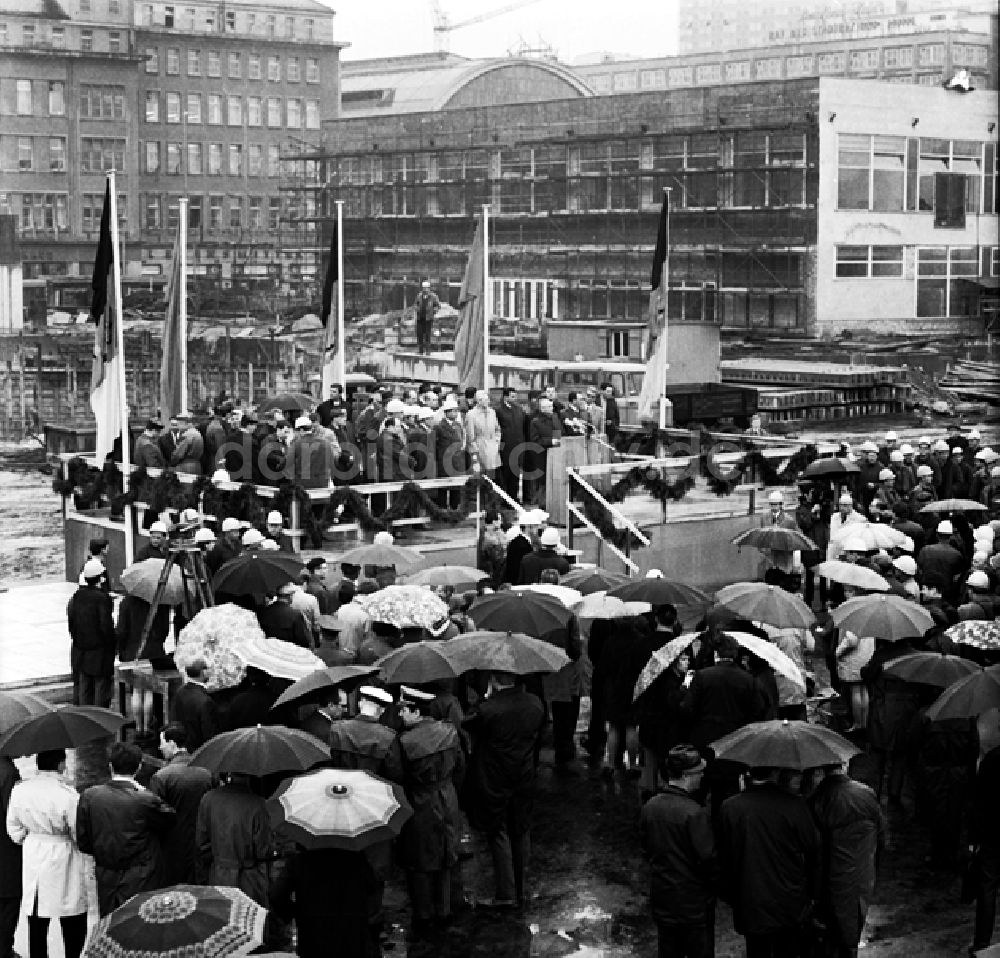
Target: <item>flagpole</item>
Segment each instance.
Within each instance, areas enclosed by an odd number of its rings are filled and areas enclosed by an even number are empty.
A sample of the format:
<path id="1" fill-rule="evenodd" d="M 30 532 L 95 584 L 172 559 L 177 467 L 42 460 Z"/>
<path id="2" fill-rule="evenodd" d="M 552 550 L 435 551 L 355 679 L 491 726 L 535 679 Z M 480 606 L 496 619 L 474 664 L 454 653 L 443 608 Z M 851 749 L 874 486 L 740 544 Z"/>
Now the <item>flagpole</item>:
<path id="1" fill-rule="evenodd" d="M 131 468 L 130 443 L 131 439 L 128 417 L 127 384 L 124 344 L 121 251 L 119 235 L 116 184 L 116 174 L 113 169 L 107 172 L 110 210 L 110 227 L 113 253 L 112 268 L 115 309 L 116 350 L 118 358 L 119 395 L 121 405 L 121 420 L 122 426 L 121 440 L 122 492 L 128 494 Z M 125 567 L 132 564 L 134 552 L 131 505 L 126 504 L 124 511 L 125 529 Z"/>
<path id="2" fill-rule="evenodd" d="M 663 324 L 661 332 L 664 346 L 663 353 L 665 368 L 663 381 L 664 385 L 664 392 L 659 401 L 659 426 L 661 430 L 666 428 L 667 401 L 666 397 L 667 373 L 669 369 L 668 352 L 668 320 L 667 303 L 670 269 L 670 225 L 671 205 L 669 201 L 671 188 L 663 187 L 664 201 L 666 205 L 666 233 L 665 256 L 662 273 L 660 288 L 658 292 L 660 303 L 663 309 Z"/>
<path id="3" fill-rule="evenodd" d="M 179 198 L 179 281 L 178 326 L 180 365 L 180 412 L 188 414 L 188 354 L 187 331 L 187 260 L 188 196 Z"/>
<path id="4" fill-rule="evenodd" d="M 483 321 L 484 325 L 483 356 L 484 365 L 483 378 L 483 387 L 489 395 L 490 385 L 490 321 L 492 308 L 491 299 L 491 285 L 489 275 L 489 204 L 483 204 L 482 212 L 483 220 Z"/>
<path id="5" fill-rule="evenodd" d="M 338 261 L 337 266 L 336 339 L 338 346 L 335 358 L 334 381 L 340 384 L 342 388 L 342 397 L 345 401 L 347 395 L 346 382 L 346 347 L 344 327 L 344 282 L 343 251 L 344 246 L 343 223 L 343 200 L 335 200 L 336 208 L 337 252 Z"/>

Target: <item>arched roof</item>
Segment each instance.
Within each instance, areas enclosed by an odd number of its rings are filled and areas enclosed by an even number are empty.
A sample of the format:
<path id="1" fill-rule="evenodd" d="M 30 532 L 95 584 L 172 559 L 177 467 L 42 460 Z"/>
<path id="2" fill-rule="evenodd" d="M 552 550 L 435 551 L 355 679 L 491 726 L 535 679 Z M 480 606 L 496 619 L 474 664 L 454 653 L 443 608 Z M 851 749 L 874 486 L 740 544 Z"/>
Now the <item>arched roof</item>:
<path id="1" fill-rule="evenodd" d="M 342 64 L 341 92 L 343 117 L 373 116 L 433 111 L 451 108 L 505 104 L 594 95 L 585 81 L 564 65 L 551 61 L 526 58 L 505 58 L 485 60 L 469 60 L 452 56 L 437 59 L 415 58 L 410 63 L 404 58 L 386 62 L 382 70 L 377 60 Z"/>

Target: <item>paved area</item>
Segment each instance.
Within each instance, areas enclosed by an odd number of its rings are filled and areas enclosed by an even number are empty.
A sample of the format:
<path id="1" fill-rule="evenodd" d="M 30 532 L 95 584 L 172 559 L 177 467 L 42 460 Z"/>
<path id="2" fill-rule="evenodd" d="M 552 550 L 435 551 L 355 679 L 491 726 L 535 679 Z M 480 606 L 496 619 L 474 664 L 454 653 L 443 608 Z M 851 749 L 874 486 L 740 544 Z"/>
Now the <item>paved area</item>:
<path id="1" fill-rule="evenodd" d="M 75 584 L 57 580 L 25 585 L 13 585 L 0 594 L 0 688 L 68 681 L 70 674 L 70 645 L 66 622 L 66 605 L 76 588 Z"/>

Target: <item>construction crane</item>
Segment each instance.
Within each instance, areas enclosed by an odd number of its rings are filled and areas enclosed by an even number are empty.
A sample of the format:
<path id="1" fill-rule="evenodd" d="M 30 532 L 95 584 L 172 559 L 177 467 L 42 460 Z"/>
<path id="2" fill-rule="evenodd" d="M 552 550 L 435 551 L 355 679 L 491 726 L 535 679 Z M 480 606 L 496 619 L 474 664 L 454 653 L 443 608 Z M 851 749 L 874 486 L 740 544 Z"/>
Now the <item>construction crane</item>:
<path id="1" fill-rule="evenodd" d="M 443 9 L 439 0 L 430 0 L 432 10 L 434 18 L 434 51 L 447 53 L 449 49 L 449 35 L 452 31 L 488 20 L 523 7 L 539 2 L 539 0 L 519 0 L 501 7 L 470 18 L 453 23 L 448 15 Z"/>

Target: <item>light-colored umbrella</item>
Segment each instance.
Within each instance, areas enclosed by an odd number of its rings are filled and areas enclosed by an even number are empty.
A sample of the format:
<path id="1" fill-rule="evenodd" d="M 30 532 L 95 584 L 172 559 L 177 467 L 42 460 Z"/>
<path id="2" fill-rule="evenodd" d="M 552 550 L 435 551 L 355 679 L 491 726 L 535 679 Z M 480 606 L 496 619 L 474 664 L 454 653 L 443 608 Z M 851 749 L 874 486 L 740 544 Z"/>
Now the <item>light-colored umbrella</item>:
<path id="1" fill-rule="evenodd" d="M 120 580 L 125 591 L 129 594 L 137 597 L 148 603 L 152 603 L 163 569 L 165 560 L 158 558 L 150 558 L 130 565 L 121 575 Z M 165 584 L 160 604 L 169 605 L 179 605 L 184 601 L 185 595 L 184 578 L 179 567 L 175 564 L 171 569 Z"/>
<path id="2" fill-rule="evenodd" d="M 893 594 L 872 594 L 849 599 L 832 611 L 831 617 L 838 629 L 847 630 L 859 635 L 891 640 L 923 636 L 933 625 L 933 620 L 929 612 L 911 600 Z"/>
<path id="3" fill-rule="evenodd" d="M 273 638 L 256 636 L 233 650 L 245 665 L 255 667 L 273 676 L 297 681 L 303 679 L 312 673 L 325 667 L 325 662 L 307 649 L 289 642 Z"/>
<path id="4" fill-rule="evenodd" d="M 405 574 L 424 567 L 428 562 L 419 552 L 391 544 L 373 543 L 353 548 L 339 557 L 338 562 L 361 566 L 394 567 L 398 574 Z"/>
<path id="5" fill-rule="evenodd" d="M 925 513 L 986 512 L 988 508 L 982 503 L 973 500 L 957 498 L 951 498 L 934 501 L 924 506 L 918 511 Z"/>
<path id="6" fill-rule="evenodd" d="M 781 628 L 807 628 L 815 621 L 815 616 L 803 600 L 778 586 L 759 582 L 738 582 L 719 590 L 716 595 L 717 602 L 746 619 L 765 623 Z"/>
<path id="7" fill-rule="evenodd" d="M 669 641 L 662 647 L 654 651 L 646 665 L 643 669 L 634 687 L 633 701 L 646 691 L 659 676 L 663 674 L 698 637 L 698 633 L 686 633 Z"/>
<path id="8" fill-rule="evenodd" d="M 532 592 L 550 596 L 563 603 L 567 608 L 571 608 L 583 598 L 582 594 L 578 590 L 557 584 L 545 583 L 534 583 L 536 584 L 514 586 L 513 591 Z"/>
<path id="9" fill-rule="evenodd" d="M 573 610 L 579 618 L 591 620 L 598 619 L 614 619 L 631 617 L 648 613 L 652 607 L 648 602 L 625 601 L 601 592 L 596 592 L 585 596 L 574 605 Z"/>
<path id="10" fill-rule="evenodd" d="M 865 546 L 867 552 L 879 549 L 889 549 L 901 547 L 906 537 L 902 532 L 882 523 L 872 523 L 853 523 L 843 527 L 844 532 L 841 541 L 858 538 Z"/>
<path id="11" fill-rule="evenodd" d="M 358 596 L 354 601 L 374 622 L 383 622 L 399 628 L 419 628 L 430 629 L 439 625 L 449 615 L 449 608 L 443 600 L 427 587 L 412 585 L 393 585 L 366 596 Z"/>
<path id="12" fill-rule="evenodd" d="M 174 656 L 175 665 L 181 671 L 200 658 L 208 665 L 208 691 L 236 687 L 245 676 L 245 666 L 234 650 L 251 640 L 265 638 L 255 614 L 230 602 L 201 609 L 180 632 Z"/>
<path id="13" fill-rule="evenodd" d="M 852 743 L 827 727 L 803 721 L 772 720 L 749 724 L 710 744 L 716 757 L 751 767 L 768 767 L 804 771 L 808 769 L 847 762 L 861 751 Z"/>
<path id="14" fill-rule="evenodd" d="M 783 676 L 805 692 L 806 687 L 805 679 L 799 666 L 785 653 L 770 641 L 748 633 L 732 631 L 726 631 L 725 634 L 731 636 L 742 647 L 753 653 L 765 662 L 777 673 Z"/>
<path id="15" fill-rule="evenodd" d="M 444 565 L 420 570 L 407 576 L 405 584 L 409 585 L 430 586 L 451 586 L 460 591 L 475 588 L 478 583 L 489 578 L 489 574 L 481 570 L 466 566 L 452 566 Z"/>
<path id="16" fill-rule="evenodd" d="M 818 564 L 814 571 L 818 574 L 832 581 L 870 591 L 888 591 L 889 587 L 888 581 L 878 573 L 866 567 L 840 560 L 828 560 Z"/>

